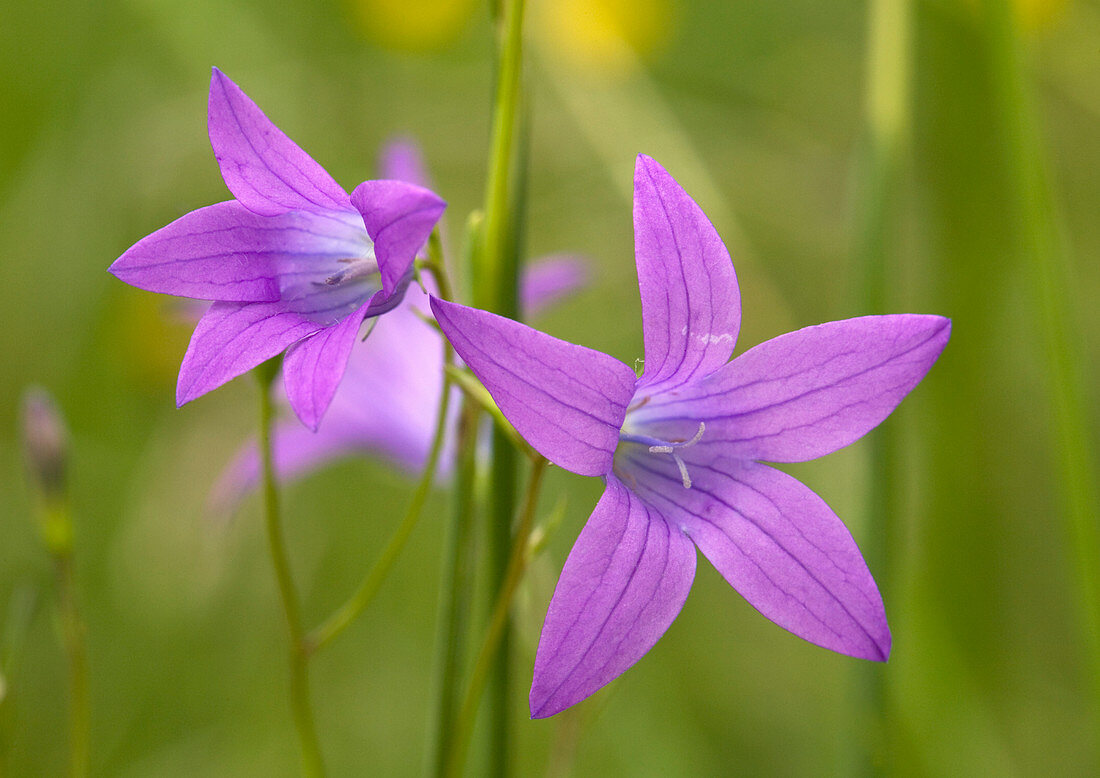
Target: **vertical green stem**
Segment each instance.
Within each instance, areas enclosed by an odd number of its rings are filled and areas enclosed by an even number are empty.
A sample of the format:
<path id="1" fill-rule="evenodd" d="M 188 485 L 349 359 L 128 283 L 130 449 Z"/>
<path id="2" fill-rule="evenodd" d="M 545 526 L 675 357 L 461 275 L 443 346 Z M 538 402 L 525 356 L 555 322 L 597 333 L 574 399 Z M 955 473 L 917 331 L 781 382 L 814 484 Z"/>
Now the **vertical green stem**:
<path id="1" fill-rule="evenodd" d="M 478 422 L 481 414 L 472 402 L 465 400 L 459 422 L 454 513 L 447 537 L 442 580 L 436 668 L 437 678 L 436 708 L 433 715 L 432 748 L 430 765 L 431 775 L 443 776 L 452 750 L 461 674 L 464 662 L 473 578 L 473 566 L 471 556 L 471 537 L 476 498 L 475 487 Z"/>
<path id="2" fill-rule="evenodd" d="M 900 268 L 897 251 L 902 242 L 899 232 L 899 209 L 910 129 L 911 11 L 909 0 L 872 0 L 869 9 L 866 73 L 866 119 L 864 148 L 858 173 L 860 185 L 854 255 L 862 267 L 862 312 L 872 314 L 886 313 L 890 306 L 889 281 Z M 868 440 L 869 455 L 868 492 L 866 497 L 867 533 L 863 548 L 888 605 L 895 588 L 895 551 L 901 517 L 897 491 L 900 485 L 898 429 L 889 423 L 871 433 Z M 885 668 L 872 662 L 859 666 L 864 713 L 854 719 L 861 725 L 852 727 L 855 751 L 853 768 L 868 774 L 889 770 L 889 701 Z"/>
<path id="3" fill-rule="evenodd" d="M 512 209 L 515 182 L 514 166 L 516 162 L 522 63 L 522 28 L 525 0 L 507 0 L 503 5 L 500 20 L 501 37 L 491 136 L 482 249 L 475 259 L 474 304 L 507 314 L 496 309 L 515 297 L 515 290 L 507 288 L 506 279 L 515 277 L 514 268 L 506 268 L 509 236 L 514 227 Z"/>
<path id="4" fill-rule="evenodd" d="M 542 476 L 548 461 L 539 456 L 532 464 L 522 510 L 517 525 L 505 572 L 490 618 L 483 643 L 472 671 L 467 691 L 457 718 L 453 747 L 446 773 L 451 778 L 457 778 L 461 773 L 480 698 L 500 652 L 504 647 L 502 641 L 507 632 L 511 603 L 526 566 L 528 545 L 537 505 Z"/>
<path id="5" fill-rule="evenodd" d="M 299 600 L 293 581 L 280 518 L 278 496 L 274 472 L 272 442 L 273 410 L 271 396 L 271 385 L 278 371 L 278 360 L 270 360 L 257 368 L 260 396 L 260 439 L 266 532 L 280 597 L 288 628 L 290 676 L 290 704 L 300 744 L 302 774 L 311 778 L 325 774 L 309 698 L 308 657 L 305 647 Z"/>
<path id="6" fill-rule="evenodd" d="M 1100 500 L 1095 479 L 1100 470 L 1092 436 L 1095 427 L 1087 410 L 1085 360 L 1071 285 L 1068 252 L 1062 238 L 1044 158 L 1022 43 L 1013 15 L 1013 4 L 1002 0 L 987 0 L 985 4 L 990 31 L 994 79 L 1001 111 L 1000 121 L 1006 145 L 1005 156 L 1013 187 L 1012 195 L 1020 249 L 1033 274 L 1036 307 L 1046 355 L 1054 437 L 1066 535 L 1075 569 L 1083 637 L 1088 655 L 1094 717 L 1100 714 Z M 1100 746 L 1100 735 L 1094 718 L 1094 747 Z"/>
<path id="7" fill-rule="evenodd" d="M 480 307 L 508 316 L 517 316 L 518 243 L 522 216 L 518 193 L 522 186 L 524 161 L 520 157 L 520 118 L 524 0 L 506 0 L 500 4 L 496 19 L 499 26 L 499 53 L 481 251 L 474 256 L 474 303 Z M 515 511 L 516 455 L 499 432 L 494 432 L 489 492 L 492 496 L 487 537 L 488 577 L 490 597 L 504 584 L 505 569 L 513 541 L 511 524 Z M 510 750 L 507 711 L 509 670 L 508 625 L 506 619 L 501 628 L 503 643 L 490 679 L 491 690 L 487 700 L 488 776 L 502 778 L 507 774 Z"/>
<path id="8" fill-rule="evenodd" d="M 90 737 L 90 706 L 89 702 L 87 661 L 84 637 L 85 628 L 76 604 L 72 549 L 70 544 L 63 549 L 55 548 L 53 554 L 57 588 L 59 620 L 69 667 L 70 774 L 75 778 L 88 775 L 89 767 Z M 56 517 L 52 521 L 62 521 L 71 527 L 67 505 L 54 509 L 64 514 L 64 518 Z"/>

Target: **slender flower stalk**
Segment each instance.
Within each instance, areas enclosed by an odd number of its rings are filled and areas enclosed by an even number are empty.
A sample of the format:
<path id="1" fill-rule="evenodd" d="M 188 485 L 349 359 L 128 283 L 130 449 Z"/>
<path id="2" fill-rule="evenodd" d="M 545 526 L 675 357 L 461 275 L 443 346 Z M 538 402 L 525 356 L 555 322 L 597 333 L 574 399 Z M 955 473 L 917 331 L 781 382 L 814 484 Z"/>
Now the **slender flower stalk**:
<path id="1" fill-rule="evenodd" d="M 22 424 L 25 454 L 37 497 L 41 533 L 55 571 L 58 621 L 68 664 L 69 685 L 69 772 L 74 778 L 88 775 L 90 751 L 90 707 L 84 623 L 78 608 L 75 581 L 72 511 L 67 487 L 68 437 L 64 422 L 51 397 L 44 390 L 32 389 L 24 395 Z"/>
<path id="2" fill-rule="evenodd" d="M 436 433 L 426 466 L 403 519 L 377 561 L 350 599 L 305 639 L 304 650 L 311 654 L 327 645 L 346 629 L 368 606 L 403 549 L 418 521 L 436 474 L 438 462 L 445 437 L 451 393 L 449 381 L 445 381 L 438 412 Z M 448 361 L 452 358 L 448 352 Z"/>
<path id="3" fill-rule="evenodd" d="M 464 398 L 458 430 L 455 500 L 451 523 L 448 527 L 442 579 L 436 666 L 437 681 L 430 742 L 429 769 L 433 776 L 444 776 L 450 760 L 453 745 L 462 667 L 464 662 L 474 576 L 471 541 L 476 510 L 476 480 L 479 409 L 469 398 Z"/>
<path id="4" fill-rule="evenodd" d="M 257 370 L 260 400 L 260 442 L 264 499 L 265 527 L 280 598 L 288 629 L 290 674 L 290 703 L 300 745 L 302 774 L 311 778 L 325 774 L 309 697 L 308 666 L 308 654 L 305 647 L 299 599 L 294 585 L 281 525 L 277 487 L 273 464 L 272 443 L 273 406 L 270 391 L 271 385 L 278 373 L 278 360 L 271 360 L 260 365 Z"/>
<path id="5" fill-rule="evenodd" d="M 457 717 L 453 746 L 446 774 L 454 778 L 461 775 L 479 703 L 494 662 L 502 646 L 513 598 L 529 559 L 529 542 L 534 520 L 542 477 L 548 461 L 541 456 L 536 456 L 532 462 L 523 508 L 516 527 L 515 536 L 505 575 L 492 611 L 481 648 L 470 676 L 467 691 Z"/>
<path id="6" fill-rule="evenodd" d="M 515 300 L 515 290 L 505 289 L 505 279 L 510 275 L 505 267 L 509 233 L 514 227 L 515 214 L 511 213 L 514 197 L 515 169 L 521 88 L 522 60 L 522 27 L 526 0 L 505 0 L 499 22 L 501 35 L 490 152 L 482 246 L 479 255 L 475 259 L 474 304 L 495 308 L 509 299 Z"/>
<path id="7" fill-rule="evenodd" d="M 898 206 L 908 149 L 910 117 L 911 13 L 908 0 L 874 0 L 870 3 L 866 65 L 865 138 L 860 164 L 854 255 L 863 270 L 862 306 L 868 313 L 881 314 L 891 309 L 887 281 L 898 268 Z M 867 541 L 863 546 L 870 568 L 876 572 L 880 588 L 888 598 L 896 580 L 895 553 L 900 530 L 898 429 L 886 424 L 868 435 Z M 857 669 L 862 693 L 860 725 L 849 725 L 855 753 L 850 756 L 866 773 L 887 769 L 890 716 L 886 674 L 876 664 L 861 664 Z"/>
<path id="8" fill-rule="evenodd" d="M 1095 428 L 1086 403 L 1086 362 L 1069 275 L 1069 253 L 1063 239 L 1042 148 L 1020 34 L 1013 16 L 1013 5 L 1002 0 L 986 0 L 985 9 L 991 35 L 992 62 L 1005 146 L 1005 160 L 1010 173 L 1012 203 L 1020 250 L 1033 275 L 1038 324 L 1044 340 L 1054 436 L 1066 536 L 1075 570 L 1084 646 L 1088 653 L 1094 723 L 1094 747 L 1100 747 L 1100 506 L 1095 474 L 1100 470 L 1092 432 Z"/>
<path id="9" fill-rule="evenodd" d="M 524 0 L 505 0 L 498 5 L 495 16 L 499 37 L 499 54 L 481 251 L 475 255 L 474 278 L 474 304 L 508 316 L 517 316 L 518 240 L 522 215 L 517 194 L 524 174 L 520 152 L 519 133 L 522 83 Z M 517 541 L 512 534 L 511 521 L 515 511 L 516 463 L 513 450 L 499 432 L 494 432 L 490 469 L 490 491 L 493 496 L 489 508 L 486 555 L 488 559 L 489 597 L 503 585 L 510 545 Z M 486 775 L 501 778 L 507 774 L 510 753 L 507 709 L 510 656 L 507 620 L 503 626 L 503 644 L 496 656 L 496 664 L 489 682 L 492 687 L 486 707 L 489 764 Z"/>
<path id="10" fill-rule="evenodd" d="M 69 687 L 70 693 L 69 716 L 70 746 L 70 774 L 75 778 L 88 775 L 90 754 L 90 703 L 88 687 L 88 663 L 84 637 L 85 627 L 76 602 L 73 556 L 71 552 L 63 554 L 54 554 L 54 560 L 58 590 L 58 606 L 64 643 L 69 667 Z"/>

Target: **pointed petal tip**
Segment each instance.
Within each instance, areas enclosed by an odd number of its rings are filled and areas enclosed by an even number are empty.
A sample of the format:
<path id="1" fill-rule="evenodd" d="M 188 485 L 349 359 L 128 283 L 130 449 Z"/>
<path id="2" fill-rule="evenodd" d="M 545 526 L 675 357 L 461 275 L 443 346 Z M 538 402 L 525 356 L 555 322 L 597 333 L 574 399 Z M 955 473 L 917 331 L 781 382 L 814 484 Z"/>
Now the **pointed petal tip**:
<path id="1" fill-rule="evenodd" d="M 657 177 L 672 178 L 671 175 L 664 166 L 652 157 L 643 153 L 639 153 L 636 158 L 635 171 L 635 182 L 643 173 L 650 177 Z"/>
<path id="2" fill-rule="evenodd" d="M 237 85 L 226 74 L 214 65 L 211 72 L 210 93 L 212 98 L 216 89 L 225 89 L 227 84 L 235 87 Z"/>
<path id="3" fill-rule="evenodd" d="M 534 688 L 532 688 L 532 695 L 529 699 L 530 718 L 533 720 L 549 718 L 565 709 L 560 706 L 556 706 L 552 707 L 548 705 L 549 700 L 542 697 L 536 698 L 534 695 Z"/>
<path id="4" fill-rule="evenodd" d="M 182 371 L 177 381 L 176 394 L 176 405 L 177 409 L 181 408 L 195 399 L 200 395 L 193 392 L 193 386 L 189 383 L 185 387 L 183 379 Z"/>

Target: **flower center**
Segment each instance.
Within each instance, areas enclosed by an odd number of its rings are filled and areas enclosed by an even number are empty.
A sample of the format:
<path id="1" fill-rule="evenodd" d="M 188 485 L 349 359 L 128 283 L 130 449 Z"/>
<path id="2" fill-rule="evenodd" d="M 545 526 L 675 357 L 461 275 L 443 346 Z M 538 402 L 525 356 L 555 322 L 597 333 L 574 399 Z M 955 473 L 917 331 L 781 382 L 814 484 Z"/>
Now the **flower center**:
<path id="1" fill-rule="evenodd" d="M 344 267 L 319 282 L 315 281 L 314 285 L 319 287 L 330 286 L 335 286 L 358 279 L 367 278 L 380 272 L 372 252 L 370 256 L 364 257 L 350 257 L 340 259 L 336 262 Z"/>
<path id="2" fill-rule="evenodd" d="M 689 439 L 681 439 L 665 440 L 642 434 L 627 431 L 625 422 L 623 428 L 620 432 L 620 441 L 646 446 L 649 452 L 653 454 L 666 454 L 671 455 L 679 470 L 684 489 L 692 488 L 692 481 L 679 451 L 694 445 L 700 441 L 705 431 L 705 424 L 700 421 L 698 429 L 693 437 Z"/>

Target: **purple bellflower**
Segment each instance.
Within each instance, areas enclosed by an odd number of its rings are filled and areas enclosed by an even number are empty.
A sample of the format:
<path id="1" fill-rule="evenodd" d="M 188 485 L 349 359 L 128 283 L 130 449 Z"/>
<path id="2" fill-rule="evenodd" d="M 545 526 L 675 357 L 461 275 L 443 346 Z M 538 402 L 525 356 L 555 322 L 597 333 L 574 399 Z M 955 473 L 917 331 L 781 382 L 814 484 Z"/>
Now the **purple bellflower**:
<path id="1" fill-rule="evenodd" d="M 288 419 L 276 425 L 273 435 L 273 457 L 276 476 L 284 481 L 300 477 L 334 460 L 358 454 L 378 454 L 412 474 L 423 469 L 431 450 L 443 381 L 443 346 L 439 334 L 420 317 L 431 317 L 428 295 L 416 284 L 410 284 L 402 302 L 372 327 L 368 347 L 353 350 L 343 379 L 326 414 L 325 422 L 315 433 Z M 582 262 L 572 255 L 556 255 L 537 260 L 525 269 L 520 287 L 521 306 L 526 314 L 535 315 L 582 284 L 585 274 Z M 217 513 L 229 512 L 259 483 L 261 463 L 254 440 L 245 445 L 223 472 L 211 495 L 211 509 Z M 412 140 L 402 139 L 385 144 L 380 155 L 379 169 L 383 177 L 430 188 L 430 179 L 420 149 Z M 445 441 L 438 476 L 446 477 L 451 461 Z M 453 439 L 453 421 L 445 439 Z"/>
<path id="2" fill-rule="evenodd" d="M 366 181 L 349 195 L 315 161 L 280 131 L 230 79 L 214 68 L 210 87 L 208 117 L 210 140 L 223 177 L 236 199 L 197 209 L 136 243 L 111 265 L 110 272 L 127 283 L 149 291 L 214 301 L 197 325 L 181 366 L 177 387 L 177 404 L 184 404 L 285 351 L 284 383 L 291 406 L 303 424 L 315 430 L 335 393 L 364 319 L 388 312 L 400 302 L 411 279 L 413 260 L 441 215 L 446 203 L 428 189 L 397 180 Z"/>
<path id="3" fill-rule="evenodd" d="M 607 486 L 566 561 L 547 612 L 535 660 L 529 707 L 534 718 L 550 716 L 589 696 L 637 662 L 658 640 L 681 610 L 694 578 L 697 546 L 728 582 L 766 617 L 810 642 L 855 657 L 885 661 L 892 643 L 879 591 L 849 531 L 823 500 L 802 483 L 763 462 L 795 462 L 818 458 L 853 442 L 881 423 L 930 368 L 949 339 L 950 320 L 930 315 L 869 316 L 808 327 L 762 343 L 730 361 L 740 324 L 739 290 L 729 254 L 702 210 L 657 162 L 640 155 L 635 170 L 634 218 L 636 259 L 642 305 L 645 360 L 641 377 L 617 358 L 558 339 L 490 313 L 434 299 L 431 304 L 441 328 L 517 430 L 548 460 L 577 474 L 603 477 Z"/>

